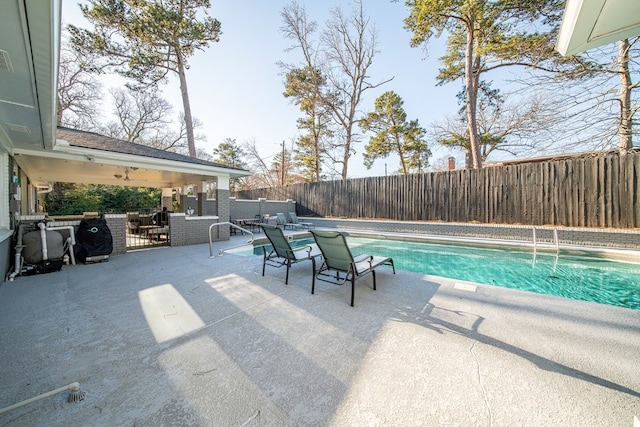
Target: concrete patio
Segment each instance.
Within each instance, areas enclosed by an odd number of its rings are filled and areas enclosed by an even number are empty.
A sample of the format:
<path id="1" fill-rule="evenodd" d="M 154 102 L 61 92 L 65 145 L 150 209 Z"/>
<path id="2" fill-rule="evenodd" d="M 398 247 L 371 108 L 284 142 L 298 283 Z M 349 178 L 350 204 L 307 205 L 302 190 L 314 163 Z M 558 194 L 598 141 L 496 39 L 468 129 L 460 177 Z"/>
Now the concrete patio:
<path id="1" fill-rule="evenodd" d="M 63 267 L 60 272 L 17 278 L 0 286 L 0 408 L 77 381 L 86 397 L 80 402 L 67 404 L 65 392 L 0 415 L 0 425 L 18 426 L 421 426 L 425 425 L 508 426 L 634 426 L 634 415 L 640 416 L 640 311 L 480 285 L 474 290 L 456 281 L 385 269 L 378 274 L 378 291 L 371 290 L 371 276 L 357 282 L 355 308 L 349 306 L 349 288 L 320 283 L 311 296 L 311 262 L 293 265 L 288 287 L 284 283 L 284 269 L 267 268 L 266 277 L 261 277 L 261 258 L 228 254 L 210 259 L 207 244 L 147 250 L 114 256 L 106 263 Z M 214 247 L 233 246 L 247 239 L 239 235 Z"/>

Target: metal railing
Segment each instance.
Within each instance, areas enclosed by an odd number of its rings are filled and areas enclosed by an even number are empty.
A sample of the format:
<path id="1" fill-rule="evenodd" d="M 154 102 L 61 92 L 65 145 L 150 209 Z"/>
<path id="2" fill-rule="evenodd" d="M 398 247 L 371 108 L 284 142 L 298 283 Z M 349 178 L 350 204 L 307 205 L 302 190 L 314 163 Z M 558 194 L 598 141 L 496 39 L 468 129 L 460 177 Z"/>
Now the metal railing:
<path id="1" fill-rule="evenodd" d="M 559 243 L 558 228 L 554 227 L 553 231 L 553 235 L 554 239 L 553 243 L 558 253 L 560 250 Z M 533 234 L 532 239 L 533 246 L 534 252 L 536 251 L 537 247 L 537 240 L 536 229 L 535 225 L 532 229 Z"/>
<path id="2" fill-rule="evenodd" d="M 214 258 L 213 251 L 213 247 L 212 242 L 213 244 L 212 232 L 213 228 L 219 226 L 224 225 L 228 225 L 234 228 L 239 230 L 244 233 L 248 233 L 252 238 L 245 244 L 252 244 L 254 240 L 254 234 L 250 231 L 243 228 L 231 222 L 221 222 L 219 223 L 214 223 L 209 226 L 209 240 L 210 258 Z M 221 255 L 226 250 L 227 250 L 243 246 L 245 245 L 240 245 L 232 247 L 219 250 L 219 255 Z"/>

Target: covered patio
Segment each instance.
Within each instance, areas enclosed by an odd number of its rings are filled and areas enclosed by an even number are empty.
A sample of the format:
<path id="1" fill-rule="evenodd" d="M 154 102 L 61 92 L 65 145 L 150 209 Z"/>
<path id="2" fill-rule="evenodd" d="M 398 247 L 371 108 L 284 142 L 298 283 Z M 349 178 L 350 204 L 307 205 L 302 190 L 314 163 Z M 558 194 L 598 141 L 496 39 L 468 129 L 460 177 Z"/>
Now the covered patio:
<path id="1" fill-rule="evenodd" d="M 60 272 L 19 278 L 0 287 L 0 331 L 2 350 L 0 408 L 77 381 L 85 395 L 84 401 L 68 404 L 65 392 L 0 415 L 0 425 L 131 425 L 258 426 L 449 425 L 605 425 L 632 426 L 640 408 L 640 319 L 638 311 L 488 286 L 479 286 L 407 272 L 380 271 L 377 291 L 372 291 L 370 278 L 360 280 L 356 290 L 357 306 L 349 307 L 349 288 L 322 284 L 310 295 L 310 263 L 294 264 L 287 287 L 284 283 L 284 271 L 268 268 L 265 278 L 261 276 L 262 258 L 228 254 L 210 259 L 207 244 L 146 250 L 113 256 L 108 263 L 64 267 Z M 214 251 L 246 242 L 246 236 L 232 236 L 229 241 L 215 243 Z"/>

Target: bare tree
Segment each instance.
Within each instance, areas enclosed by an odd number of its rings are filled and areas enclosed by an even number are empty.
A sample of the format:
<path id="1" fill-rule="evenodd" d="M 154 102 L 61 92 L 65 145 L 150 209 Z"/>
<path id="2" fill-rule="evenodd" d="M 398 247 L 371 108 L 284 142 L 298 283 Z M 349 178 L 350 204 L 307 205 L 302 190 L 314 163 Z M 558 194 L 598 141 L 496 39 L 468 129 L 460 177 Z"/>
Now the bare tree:
<path id="1" fill-rule="evenodd" d="M 636 90 L 639 84 L 631 79 L 640 69 L 638 62 L 640 56 L 639 37 L 589 51 L 584 54 L 591 66 L 587 72 L 576 75 L 572 73 L 562 73 L 529 75 L 514 81 L 523 86 L 522 93 L 535 93 L 547 101 L 547 121 L 546 129 L 552 130 L 556 150 L 566 151 L 607 150 L 616 148 L 624 155 L 633 148 L 633 137 L 638 135 L 636 114 L 640 105 L 639 95 Z"/>
<path id="2" fill-rule="evenodd" d="M 118 120 L 118 126 L 111 127 L 118 132 L 115 136 L 128 141 L 141 143 L 149 140 L 150 134 L 166 130 L 171 121 L 169 118 L 172 108 L 169 102 L 159 96 L 156 88 L 151 88 L 145 91 L 132 91 L 119 88 L 115 88 L 110 90 L 114 103 L 114 112 Z"/>
<path id="3" fill-rule="evenodd" d="M 116 1 L 106 0 L 91 0 L 86 5 L 79 5 L 84 17 L 94 26 L 93 30 L 82 29 L 72 25 L 68 26 L 75 48 L 80 51 L 100 55 L 109 61 L 109 66 L 122 75 L 135 81 L 141 87 L 153 86 L 166 79 L 168 73 L 176 73 L 179 79 L 185 118 L 189 155 L 196 158 L 195 138 L 186 78 L 187 60 L 198 50 L 203 50 L 208 47 L 210 42 L 218 42 L 221 31 L 220 21 L 208 16 L 210 0 L 175 0 L 153 1 L 125 0 Z"/>
<path id="4" fill-rule="evenodd" d="M 109 136 L 153 147 L 162 150 L 175 152 L 186 155 L 190 155 L 188 147 L 186 125 L 184 114 L 180 115 L 178 122 L 179 126 L 177 131 L 172 127 L 173 122 L 170 117 L 172 106 L 163 98 L 159 94 L 155 88 L 151 88 L 145 91 L 138 91 L 119 89 L 114 89 L 110 91 L 114 101 L 114 111 L 117 121 L 108 123 L 103 131 Z M 196 152 L 196 158 L 212 157 L 204 151 Z M 201 123 L 197 118 L 193 118 L 194 129 L 201 127 Z M 203 135 L 195 135 L 195 140 L 206 140 Z"/>
<path id="5" fill-rule="evenodd" d="M 255 140 L 243 143 L 243 148 L 248 158 L 247 163 L 249 164 L 250 170 L 255 173 L 252 176 L 248 177 L 245 183 L 247 189 L 266 188 L 275 187 L 279 185 L 280 177 L 277 170 L 274 170 L 261 156 L 257 149 Z"/>
<path id="6" fill-rule="evenodd" d="M 330 167 L 339 168 L 343 180 L 348 177 L 348 162 L 354 151 L 354 146 L 358 141 L 357 124 L 361 117 L 358 109 L 364 93 L 392 80 L 388 79 L 377 83 L 371 83 L 370 77 L 367 73 L 377 53 L 377 31 L 366 15 L 361 1 L 356 1 L 356 6 L 350 15 L 346 16 L 339 7 L 334 8 L 315 49 L 311 38 L 317 27 L 315 23 L 308 20 L 304 8 L 300 8 L 295 2 L 285 7 L 282 14 L 285 25 L 282 29 L 283 34 L 297 43 L 292 49 L 300 49 L 304 58 L 304 66 L 298 69 L 319 70 L 310 75 L 317 75 L 315 91 L 325 108 L 329 110 L 336 127 L 332 132 L 332 143 L 325 146 Z M 288 66 L 289 72 L 297 67 Z"/>
<path id="7" fill-rule="evenodd" d="M 479 140 L 480 158 L 483 163 L 491 153 L 501 151 L 515 156 L 544 152 L 550 149 L 555 144 L 553 129 L 550 125 L 555 120 L 552 103 L 542 96 L 532 96 L 528 98 L 518 97 L 512 94 L 502 95 L 499 90 L 491 89 L 485 82 L 480 82 L 476 114 L 476 122 Z M 465 152 L 465 168 L 473 168 L 473 155 L 466 120 L 467 116 L 464 105 L 458 113 L 458 117 L 447 117 L 443 120 L 432 124 L 431 133 L 432 138 L 442 145 L 460 149 Z"/>
<path id="8" fill-rule="evenodd" d="M 630 63 L 632 59 L 631 50 L 634 44 L 640 40 L 640 37 L 636 37 L 632 42 L 627 39 L 619 41 L 618 47 L 617 70 L 620 81 L 619 101 L 620 105 L 620 121 L 618 134 L 619 136 L 619 149 L 621 154 L 625 155 L 631 151 L 633 147 L 633 119 L 635 114 L 640 106 L 632 104 L 632 93 L 634 89 L 638 87 L 638 82 L 633 83 L 630 70 Z"/>
<path id="9" fill-rule="evenodd" d="M 99 109 L 102 97 L 101 85 L 96 76 L 101 73 L 100 62 L 93 56 L 84 56 L 70 48 L 66 37 L 62 39 L 58 73 L 57 102 L 57 124 L 85 130 L 91 130 L 96 129 L 99 115 Z"/>
<path id="10" fill-rule="evenodd" d="M 348 162 L 354 151 L 353 147 L 358 140 L 356 129 L 357 124 L 360 119 L 358 109 L 364 93 L 368 90 L 376 88 L 392 80 L 392 78 L 376 83 L 371 83 L 367 73 L 377 53 L 377 32 L 374 25 L 369 25 L 369 17 L 365 14 L 362 1 L 356 1 L 356 6 L 350 16 L 345 16 L 341 9 L 336 7 L 332 10 L 330 19 L 322 35 L 322 43 L 324 47 L 326 70 L 325 70 L 332 95 L 328 104 L 340 129 L 344 139 L 339 145 L 342 152 L 342 168 L 341 175 L 343 180 L 347 180 Z"/>
<path id="11" fill-rule="evenodd" d="M 332 137 L 333 133 L 330 128 L 332 120 L 330 111 L 324 98 L 326 90 L 326 79 L 317 65 L 316 50 L 310 43 L 310 37 L 317 27 L 316 23 L 308 20 L 305 9 L 295 3 L 284 7 L 281 15 L 286 26 L 280 28 L 285 37 L 296 41 L 296 44 L 286 51 L 300 49 L 304 59 L 302 66 L 295 66 L 279 62 L 279 66 L 287 71 L 286 75 L 284 96 L 292 98 L 294 102 L 306 116 L 297 120 L 299 130 L 303 132 L 298 139 L 294 157 L 299 161 L 309 181 L 320 181 L 322 176 L 323 161 L 326 156 L 326 142 Z"/>

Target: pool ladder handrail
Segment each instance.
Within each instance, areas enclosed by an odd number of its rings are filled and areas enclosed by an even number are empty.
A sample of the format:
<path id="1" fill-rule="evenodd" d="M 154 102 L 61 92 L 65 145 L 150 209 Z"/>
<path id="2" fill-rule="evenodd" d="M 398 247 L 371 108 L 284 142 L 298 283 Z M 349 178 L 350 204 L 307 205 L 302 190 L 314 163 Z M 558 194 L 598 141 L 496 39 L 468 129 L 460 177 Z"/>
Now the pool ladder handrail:
<path id="1" fill-rule="evenodd" d="M 251 238 L 246 244 L 252 244 L 254 241 L 254 234 L 250 231 L 243 228 L 231 222 L 220 222 L 218 223 L 214 223 L 209 226 L 209 240 L 210 258 L 214 258 L 213 251 L 212 229 L 217 226 L 228 225 L 241 231 L 241 232 L 250 234 Z M 240 245 L 228 248 L 222 249 L 219 252 L 219 256 L 223 254 L 224 251 L 235 248 L 245 246 L 245 244 Z"/>
<path id="2" fill-rule="evenodd" d="M 554 230 L 554 240 L 553 244 L 555 245 L 557 253 L 560 250 L 559 245 L 558 228 L 554 226 L 553 232 Z M 534 251 L 535 252 L 537 248 L 537 238 L 536 233 L 537 229 L 534 225 L 532 229 L 533 234 L 532 238 Z"/>

